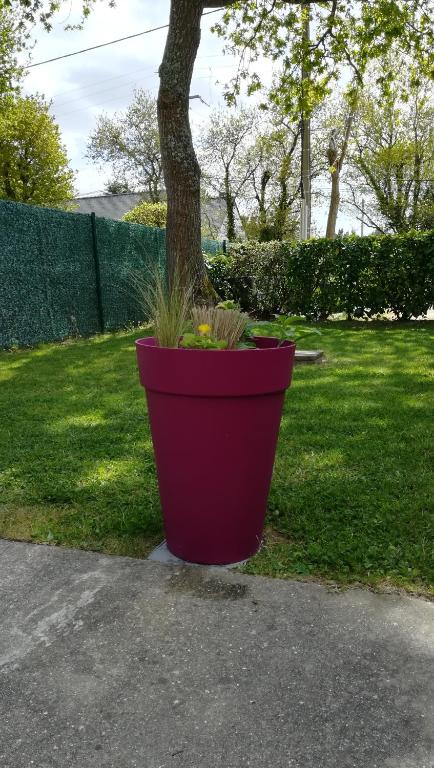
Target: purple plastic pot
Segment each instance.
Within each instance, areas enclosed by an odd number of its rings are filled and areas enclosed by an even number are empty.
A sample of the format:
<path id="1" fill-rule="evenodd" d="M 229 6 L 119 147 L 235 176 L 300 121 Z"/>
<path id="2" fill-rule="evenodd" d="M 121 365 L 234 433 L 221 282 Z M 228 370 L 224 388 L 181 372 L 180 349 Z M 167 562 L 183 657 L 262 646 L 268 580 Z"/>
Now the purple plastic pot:
<path id="1" fill-rule="evenodd" d="M 254 336 L 253 340 L 255 343 L 257 348 L 262 348 L 260 349 L 269 348 L 273 348 L 277 347 L 281 344 L 284 346 L 289 346 L 292 342 L 285 341 L 281 343 L 279 339 L 276 337 L 270 337 Z"/>
<path id="2" fill-rule="evenodd" d="M 206 564 L 226 564 L 243 560 L 254 554 L 260 546 L 285 391 L 290 385 L 296 344 L 265 348 L 261 338 L 261 348 L 240 350 L 197 350 L 161 348 L 153 337 L 136 340 L 138 364 L 141 384 L 145 387 L 156 461 L 162 507 L 168 548 L 175 555 L 187 561 Z"/>

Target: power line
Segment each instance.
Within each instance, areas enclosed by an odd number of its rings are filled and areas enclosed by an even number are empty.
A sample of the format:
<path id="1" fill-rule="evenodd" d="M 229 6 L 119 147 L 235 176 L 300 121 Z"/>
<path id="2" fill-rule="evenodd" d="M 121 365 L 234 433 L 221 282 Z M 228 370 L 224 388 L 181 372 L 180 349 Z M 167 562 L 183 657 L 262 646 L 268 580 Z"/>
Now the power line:
<path id="1" fill-rule="evenodd" d="M 53 112 L 58 120 L 62 120 L 68 116 L 75 114 L 79 112 L 82 113 L 83 111 L 83 107 L 76 108 L 67 112 L 58 114 L 57 109 L 55 103 L 52 107 Z M 90 104 L 88 108 L 92 108 L 91 109 L 103 106 L 106 104 L 111 103 L 115 101 L 125 100 L 127 96 L 124 92 L 124 94 L 112 97 L 96 104 Z M 135 84 L 134 80 L 130 83 L 126 83 L 125 85 Z M 153 77 L 157 77 L 154 74 Z"/>
<path id="2" fill-rule="evenodd" d="M 107 88 L 94 90 L 91 92 L 84 92 L 63 101 L 57 103 L 57 96 L 53 97 L 54 101 L 54 106 L 56 109 L 62 106 L 87 99 L 100 94 L 133 84 L 138 86 L 142 82 L 137 79 L 110 85 Z M 151 69 L 143 67 L 143 68 L 117 76 L 98 81 L 102 83 L 128 77 L 131 74 L 136 74 L 143 71 L 143 77 L 145 76 L 153 80 L 157 75 L 154 68 Z M 199 79 L 206 79 L 216 76 L 209 67 L 200 67 L 194 71 L 197 72 L 206 71 L 210 74 L 195 77 L 193 72 L 192 82 Z M 80 87 L 64 92 L 64 96 L 80 90 Z M 229 68 L 233 68 L 232 64 L 228 65 L 221 65 L 218 69 Z M 89 84 L 83 87 L 89 88 L 98 85 L 98 82 L 93 84 Z"/>
<path id="3" fill-rule="evenodd" d="M 76 108 L 65 113 L 60 112 L 60 115 L 57 111 L 58 108 L 55 103 L 51 106 L 53 112 L 58 120 L 62 120 L 68 116 L 78 113 L 78 112 L 83 113 L 84 108 L 82 107 Z M 116 101 L 124 100 L 126 98 L 126 94 L 124 92 L 122 95 L 118 95 L 105 100 L 96 104 L 89 104 L 86 109 L 90 108 L 94 108 L 104 106 L 109 103 Z M 208 79 L 208 74 L 207 76 L 203 76 L 191 79 L 193 83 L 198 80 Z M 137 81 L 131 81 L 124 84 L 124 86 L 133 85 L 138 85 Z M 157 77 L 155 73 L 150 79 L 153 79 Z M 76 100 L 72 100 L 72 102 L 66 102 L 71 103 Z M 57 105 L 61 107 L 62 105 Z"/>
<path id="4" fill-rule="evenodd" d="M 130 39 L 153 32 L 167 28 L 169 25 L 163 25 L 157 27 L 117 39 L 83 49 L 46 60 L 25 66 L 23 69 L 28 69 L 57 61 L 63 59 L 81 54 L 90 51 L 111 45 L 123 41 Z"/>
<path id="5" fill-rule="evenodd" d="M 63 102 L 60 104 L 53 103 L 51 108 L 57 119 L 62 120 L 68 116 L 79 112 L 82 113 L 84 109 L 94 108 L 103 106 L 106 104 L 116 101 L 124 100 L 128 95 L 124 92 L 123 94 L 114 96 L 96 104 L 92 103 L 84 107 L 75 108 L 62 114 L 62 107 L 64 106 L 86 98 L 86 94 L 85 94 L 77 99 L 73 99 L 67 102 Z M 139 85 L 138 81 L 134 80 L 122 84 L 122 87 L 133 86 Z M 192 78 L 192 84 L 198 80 L 209 79 L 209 75 Z M 158 76 L 155 72 L 154 74 L 148 78 L 149 80 L 154 79 Z M 95 94 L 88 94 L 91 96 L 97 96 L 98 92 Z M 112 89 L 104 89 L 108 91 Z M 60 107 L 60 115 L 58 111 Z"/>
<path id="6" fill-rule="evenodd" d="M 92 88 L 95 86 L 109 81 L 121 79 L 133 74 L 136 74 L 146 69 L 150 72 L 155 72 L 155 69 L 150 70 L 145 66 L 135 70 L 123 73 L 124 74 L 109 77 L 83 84 L 65 91 L 53 94 L 52 98 L 56 99 L 62 96 L 67 95 L 76 91 L 83 91 L 86 89 Z M 226 54 L 214 54 L 210 55 L 200 56 L 196 58 L 196 63 L 205 59 L 214 58 L 227 58 Z M 226 68 L 233 65 L 217 65 L 221 68 Z M 204 70 L 209 68 L 202 67 L 203 71 Z"/>
<path id="7" fill-rule="evenodd" d="M 113 76 L 96 81 L 89 82 L 79 86 L 69 89 L 65 91 L 53 94 L 51 98 L 56 99 L 60 97 L 69 95 L 77 91 L 83 91 L 86 89 L 93 88 L 101 84 L 109 81 L 118 80 L 143 71 L 146 70 L 150 72 L 155 70 L 154 69 L 150 70 L 148 66 L 144 66 L 132 71 L 129 71 L 122 74 Z"/>
<path id="8" fill-rule="evenodd" d="M 116 85 L 111 85 L 106 88 L 87 93 L 83 93 L 68 100 L 58 102 L 54 100 L 53 108 L 57 109 L 64 106 L 78 102 L 82 102 L 97 97 L 101 94 L 108 92 L 112 93 L 117 89 L 126 87 L 130 85 L 134 85 L 137 86 L 139 82 L 137 79 L 122 82 Z M 154 70 L 147 69 L 142 76 L 148 79 L 153 79 L 157 76 Z M 90 104 L 88 105 L 92 107 L 98 105 Z"/>
<path id="9" fill-rule="evenodd" d="M 123 41 L 131 39 L 164 29 L 168 28 L 169 24 L 166 24 L 117 39 L 93 46 L 46 60 L 24 66 L 23 69 L 28 69 L 50 63 L 63 59 L 81 54 L 90 51 L 111 45 Z M 224 10 L 224 8 L 219 8 L 203 13 L 202 16 L 206 16 Z"/>

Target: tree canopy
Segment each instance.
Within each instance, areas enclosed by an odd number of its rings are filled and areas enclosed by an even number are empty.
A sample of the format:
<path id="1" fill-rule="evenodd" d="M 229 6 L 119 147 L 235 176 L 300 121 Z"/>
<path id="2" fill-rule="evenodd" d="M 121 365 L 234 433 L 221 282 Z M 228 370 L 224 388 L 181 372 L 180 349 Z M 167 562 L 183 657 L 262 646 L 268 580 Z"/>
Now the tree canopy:
<path id="1" fill-rule="evenodd" d="M 144 90 L 140 89 L 135 91 L 133 101 L 125 112 L 118 114 L 111 118 L 105 115 L 99 116 L 95 131 L 91 134 L 88 145 L 87 156 L 96 163 L 110 163 L 114 177 L 110 183 L 111 189 L 122 188 L 146 192 L 152 202 L 159 202 L 162 198 L 162 192 L 164 187 L 157 119 L 156 99 Z"/>
<path id="2" fill-rule="evenodd" d="M 199 141 L 199 154 L 204 175 L 203 181 L 206 188 L 223 198 L 226 206 L 227 224 L 227 238 L 231 241 L 236 239 L 235 212 L 241 196 L 253 172 L 255 161 L 252 151 L 252 143 L 256 130 L 257 117 L 254 110 L 241 109 L 230 111 L 217 110 L 212 113 L 209 123 L 203 127 L 202 134 Z"/>
<path id="3" fill-rule="evenodd" d="M 428 229 L 434 227 L 434 105 L 431 82 L 421 76 L 408 61 L 401 60 L 401 72 L 386 92 L 377 86 L 373 77 L 373 83 L 365 88 L 360 97 L 359 114 L 355 126 L 350 157 L 349 181 L 352 194 L 352 205 L 360 212 L 361 194 L 366 198 L 365 215 L 371 225 L 385 231 L 399 233 L 414 229 Z"/>
<path id="4" fill-rule="evenodd" d="M 20 30 L 27 35 L 34 26 L 39 24 L 47 31 L 52 30 L 52 22 L 53 18 L 63 5 L 67 6 L 71 4 L 65 0 L 0 0 L 5 9 L 11 12 L 18 21 Z M 66 29 L 80 29 L 84 21 L 90 14 L 97 0 L 82 0 L 78 5 L 80 17 L 76 23 L 67 22 Z M 115 4 L 114 0 L 107 0 L 107 4 L 112 8 Z"/>
<path id="5" fill-rule="evenodd" d="M 271 100 L 284 106 L 288 112 L 309 114 L 331 89 L 342 73 L 343 68 L 350 68 L 356 86 L 362 85 L 364 73 L 370 61 L 384 57 L 394 45 L 410 56 L 424 74 L 434 77 L 434 8 L 432 0 L 371 0 L 364 2 L 357 0 L 251 0 L 247 2 L 226 0 L 223 21 L 214 25 L 214 30 L 226 39 L 228 49 L 240 56 L 238 71 L 227 92 L 229 101 L 235 100 L 245 80 L 249 94 L 261 90 L 264 84 L 254 65 L 262 55 L 279 64 L 279 69 L 269 96 Z M 393 81 L 395 74 L 394 61 L 389 59 L 389 67 L 383 70 L 381 77 L 385 84 Z M 306 19 L 309 15 L 311 22 L 311 40 L 304 33 Z M 301 85 L 300 75 L 302 68 L 307 76 Z"/>
<path id="6" fill-rule="evenodd" d="M 17 54 L 25 47 L 26 35 L 20 24 L 20 17 L 15 16 L 2 0 L 0 0 L 0 97 L 17 90 L 23 71 L 17 61 Z"/>
<path id="7" fill-rule="evenodd" d="M 49 111 L 49 105 L 40 97 L 29 97 L 9 96 L 1 99 L 0 116 L 0 197 L 14 201 L 57 207 L 64 207 L 73 196 L 73 173 L 69 168 L 65 150 L 61 142 L 59 129 Z"/>

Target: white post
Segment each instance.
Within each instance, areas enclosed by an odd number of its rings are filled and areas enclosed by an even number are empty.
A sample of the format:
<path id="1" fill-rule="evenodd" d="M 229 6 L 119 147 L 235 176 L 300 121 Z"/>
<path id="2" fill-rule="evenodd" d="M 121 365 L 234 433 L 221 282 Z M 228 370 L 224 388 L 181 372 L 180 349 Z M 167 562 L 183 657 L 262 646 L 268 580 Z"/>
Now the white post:
<path id="1" fill-rule="evenodd" d="M 301 181 L 302 185 L 301 206 L 300 239 L 305 240 L 309 238 L 311 233 L 311 124 L 310 117 L 306 118 L 302 113 L 301 130 Z M 306 14 L 303 27 L 303 37 L 305 41 L 310 42 L 310 4 L 304 0 L 302 1 L 302 9 Z M 301 76 L 302 81 L 301 85 L 303 91 L 303 82 L 309 78 L 309 74 L 303 62 Z"/>

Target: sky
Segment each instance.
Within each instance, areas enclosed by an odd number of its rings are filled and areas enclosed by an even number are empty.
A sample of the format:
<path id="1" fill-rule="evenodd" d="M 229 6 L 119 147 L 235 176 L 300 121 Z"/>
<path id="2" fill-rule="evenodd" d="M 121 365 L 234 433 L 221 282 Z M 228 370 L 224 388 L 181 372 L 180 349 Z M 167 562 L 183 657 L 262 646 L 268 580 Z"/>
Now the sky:
<path id="1" fill-rule="evenodd" d="M 167 30 L 163 29 L 139 37 L 58 61 L 30 68 L 24 84 L 25 93 L 42 93 L 52 104 L 51 111 L 59 125 L 70 162 L 76 176 L 76 192 L 79 196 L 102 194 L 106 182 L 111 176 L 110 167 L 101 169 L 85 157 L 89 135 L 95 128 L 97 116 L 104 113 L 110 116 L 127 108 L 136 88 L 144 88 L 156 96 L 158 89 L 158 69 L 163 53 Z M 96 3 L 82 30 L 64 31 L 65 24 L 77 21 L 80 4 L 75 0 L 64 2 L 49 34 L 40 29 L 36 31 L 36 40 L 31 57 L 32 64 L 168 23 L 170 0 L 127 0 L 112 8 L 103 0 Z M 223 52 L 223 41 L 211 32 L 211 26 L 222 14 L 218 12 L 202 18 L 201 42 L 192 78 L 191 93 L 200 95 L 206 104 L 192 99 L 190 115 L 194 132 L 209 116 L 211 109 L 224 105 L 223 88 L 236 70 L 237 59 Z M 318 234 L 322 234 L 325 228 L 327 207 L 317 206 L 313 212 L 313 223 Z M 338 227 L 359 229 L 359 224 L 344 212 L 338 219 Z M 260 64 L 260 72 L 265 83 L 272 81 L 272 64 L 263 59 Z"/>

